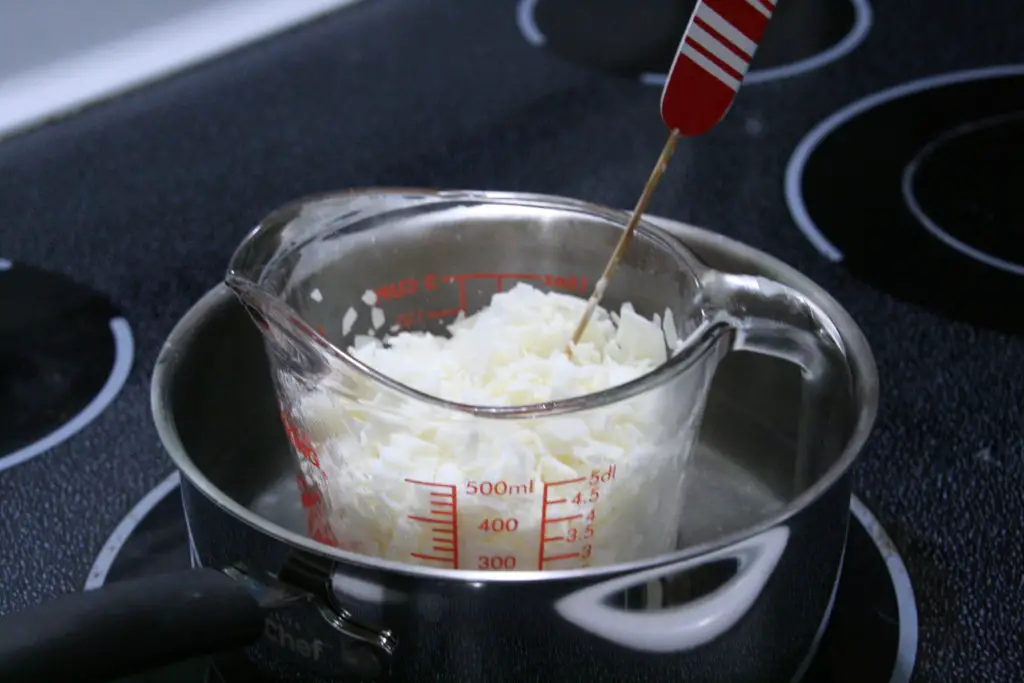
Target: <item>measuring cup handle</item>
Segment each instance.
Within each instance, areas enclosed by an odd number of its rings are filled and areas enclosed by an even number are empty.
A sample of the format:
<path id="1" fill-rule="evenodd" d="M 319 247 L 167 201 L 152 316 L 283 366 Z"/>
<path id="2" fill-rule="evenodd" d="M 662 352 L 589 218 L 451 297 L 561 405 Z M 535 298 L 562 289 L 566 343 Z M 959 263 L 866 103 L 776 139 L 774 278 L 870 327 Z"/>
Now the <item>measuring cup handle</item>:
<path id="1" fill-rule="evenodd" d="M 660 653 L 682 652 L 696 648 L 713 641 L 731 629 L 747 613 L 764 589 L 787 545 L 789 534 L 788 527 L 780 526 L 716 552 L 615 578 L 573 593 L 557 602 L 554 608 L 563 618 L 590 633 L 621 646 L 637 651 Z M 683 605 L 647 612 L 631 612 L 618 609 L 611 600 L 615 595 L 657 580 L 683 575 L 695 569 L 726 560 L 734 560 L 737 565 L 734 575 L 710 594 Z"/>
<path id="2" fill-rule="evenodd" d="M 797 448 L 792 484 L 794 493 L 805 489 L 816 477 L 815 464 L 830 461 L 819 456 L 822 452 L 837 454 L 842 447 L 843 429 L 834 423 L 835 415 L 830 405 L 835 392 L 852 391 L 852 380 L 839 333 L 826 314 L 813 302 L 795 289 L 764 277 L 707 271 L 701 279 L 711 316 L 726 324 L 732 330 L 730 350 L 754 352 L 788 361 L 800 369 L 803 381 L 797 436 Z"/>

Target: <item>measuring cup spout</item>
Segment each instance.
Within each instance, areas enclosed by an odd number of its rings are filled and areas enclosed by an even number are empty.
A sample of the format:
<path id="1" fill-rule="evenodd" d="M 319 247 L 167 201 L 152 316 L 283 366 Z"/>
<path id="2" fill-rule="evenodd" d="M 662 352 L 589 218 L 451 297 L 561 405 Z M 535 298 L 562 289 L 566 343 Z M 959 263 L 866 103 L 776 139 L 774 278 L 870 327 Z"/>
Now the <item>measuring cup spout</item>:
<path id="1" fill-rule="evenodd" d="M 225 279 L 225 282 L 242 304 L 254 322 L 261 330 L 265 329 L 269 324 L 263 312 L 271 306 L 273 297 L 268 293 L 260 289 L 258 285 L 243 278 L 238 277 L 230 272 Z"/>
<path id="2" fill-rule="evenodd" d="M 237 248 L 231 257 L 225 279 L 225 283 L 236 295 L 260 330 L 266 332 L 269 328 L 270 320 L 275 318 L 274 311 L 278 306 L 279 294 L 261 286 L 268 268 L 278 251 L 277 240 L 272 240 L 264 222 L 251 231 Z"/>
<path id="3" fill-rule="evenodd" d="M 318 346 L 319 337 L 301 317 L 284 302 L 258 285 L 244 278 L 236 277 L 229 273 L 225 280 L 263 336 L 270 363 L 279 381 L 282 376 L 311 379 L 321 376 L 329 370 L 327 359 Z"/>
<path id="4" fill-rule="evenodd" d="M 297 310 L 289 298 L 294 287 L 295 265 L 289 255 L 301 251 L 301 246 L 315 235 L 315 221 L 299 220 L 303 212 L 298 205 L 288 205 L 276 211 L 261 222 L 242 242 L 232 256 L 225 278 L 226 285 L 232 290 L 262 334 L 271 365 L 277 378 L 290 377 L 311 380 L 324 374 L 328 369 L 324 340 L 310 323 L 303 311 Z"/>

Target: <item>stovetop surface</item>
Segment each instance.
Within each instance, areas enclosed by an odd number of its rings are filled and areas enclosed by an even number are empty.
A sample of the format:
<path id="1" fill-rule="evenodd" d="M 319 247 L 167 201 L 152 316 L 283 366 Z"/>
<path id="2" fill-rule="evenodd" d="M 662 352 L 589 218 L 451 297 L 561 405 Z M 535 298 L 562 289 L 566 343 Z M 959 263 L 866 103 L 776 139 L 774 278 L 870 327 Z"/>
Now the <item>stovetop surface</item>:
<path id="1" fill-rule="evenodd" d="M 267 211 L 298 196 L 351 186 L 400 185 L 533 191 L 572 196 L 620 207 L 631 207 L 666 134 L 658 116 L 658 68 L 665 58 L 661 22 L 616 19 L 611 0 L 593 3 L 593 24 L 583 36 L 564 18 L 578 3 L 562 1 L 380 0 L 354 5 L 307 26 L 0 144 L 0 412 L 0 586 L 0 614 L 79 588 L 108 536 L 134 505 L 171 471 L 149 417 L 148 380 L 160 345 L 179 316 L 221 277 L 234 246 Z M 1024 53 L 1018 3 L 882 3 L 790 0 L 790 19 L 782 26 L 725 120 L 708 136 L 683 142 L 650 211 L 721 232 L 780 257 L 828 289 L 862 326 L 876 355 L 882 384 L 879 420 L 855 475 L 855 491 L 885 526 L 904 559 L 917 597 L 920 630 L 915 681 L 1024 681 L 1021 540 L 1024 536 L 1024 440 L 1022 436 L 1024 335 L 1024 252 L 1012 236 L 1024 222 L 1014 191 L 1024 180 Z"/>

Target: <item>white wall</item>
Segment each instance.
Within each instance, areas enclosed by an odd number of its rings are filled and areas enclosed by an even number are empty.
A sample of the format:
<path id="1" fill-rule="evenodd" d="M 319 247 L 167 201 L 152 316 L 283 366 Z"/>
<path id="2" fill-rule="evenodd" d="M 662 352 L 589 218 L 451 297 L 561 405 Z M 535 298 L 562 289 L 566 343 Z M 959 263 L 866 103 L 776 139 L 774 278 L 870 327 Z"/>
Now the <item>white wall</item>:
<path id="1" fill-rule="evenodd" d="M 355 0 L 0 0 L 0 137 L 173 72 L 341 6 Z"/>

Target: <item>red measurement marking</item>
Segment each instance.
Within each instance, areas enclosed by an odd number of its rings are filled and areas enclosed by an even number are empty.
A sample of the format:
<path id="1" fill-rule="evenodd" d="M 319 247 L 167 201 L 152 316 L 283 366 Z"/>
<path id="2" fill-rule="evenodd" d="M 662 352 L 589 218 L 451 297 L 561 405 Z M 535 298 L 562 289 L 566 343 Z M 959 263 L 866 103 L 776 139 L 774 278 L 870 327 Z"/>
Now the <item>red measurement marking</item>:
<path id="1" fill-rule="evenodd" d="M 449 283 L 454 282 L 459 284 L 463 289 L 465 282 L 473 280 L 490 279 L 496 281 L 497 291 L 502 291 L 505 280 L 513 279 L 537 281 L 543 281 L 546 286 L 572 291 L 584 292 L 586 289 L 587 279 L 584 277 L 529 273 L 491 272 L 469 273 L 440 277 L 441 281 Z M 465 301 L 460 299 L 463 307 Z"/>
<path id="2" fill-rule="evenodd" d="M 407 478 L 403 481 L 413 484 L 422 486 L 442 488 L 450 491 L 453 487 L 451 485 L 410 479 Z M 431 492 L 431 495 L 437 495 L 437 492 Z M 439 495 L 448 495 L 443 493 Z"/>
<path id="3" fill-rule="evenodd" d="M 393 301 L 425 292 L 437 290 L 440 284 L 453 284 L 457 286 L 458 307 L 432 310 L 422 309 L 407 310 L 393 315 L 395 324 L 406 329 L 422 324 L 427 320 L 432 320 L 455 317 L 467 307 L 467 282 L 478 280 L 495 280 L 497 292 L 503 291 L 505 280 L 523 280 L 540 281 L 549 288 L 586 294 L 589 280 L 584 276 L 525 273 L 494 273 L 467 273 L 451 275 L 439 275 L 435 273 L 424 275 L 420 280 L 410 277 L 379 286 L 374 289 L 379 301 Z"/>
<path id="4" fill-rule="evenodd" d="M 410 328 L 418 323 L 422 322 L 422 311 L 408 311 L 397 314 L 395 317 L 396 323 L 401 328 Z"/>
<path id="5" fill-rule="evenodd" d="M 582 483 L 587 480 L 584 476 L 572 479 L 552 482 L 543 482 L 541 527 L 538 551 L 538 569 L 543 571 L 545 563 L 561 559 L 567 559 L 571 557 L 578 557 L 578 553 L 545 557 L 545 546 L 549 543 L 564 541 L 566 537 L 545 537 L 545 529 L 549 524 L 581 518 L 583 515 L 577 515 L 553 518 L 548 516 L 550 506 L 567 503 L 567 498 L 550 499 L 550 489 L 555 487 Z"/>
<path id="6" fill-rule="evenodd" d="M 295 450 L 301 457 L 310 462 L 319 473 L 323 474 L 320 466 L 318 454 L 312 445 L 308 435 L 292 422 L 286 411 L 282 409 L 280 412 L 280 419 L 285 429 L 287 438 Z"/>
<path id="7" fill-rule="evenodd" d="M 430 311 L 426 311 L 422 310 L 405 311 L 395 315 L 395 323 L 400 328 L 408 329 L 416 325 L 421 325 L 427 320 L 456 317 L 461 311 L 461 309 L 446 309 Z"/>
<path id="8" fill-rule="evenodd" d="M 387 301 L 413 295 L 419 292 L 420 286 L 418 281 L 414 278 L 404 278 L 404 279 L 375 288 L 374 291 L 379 301 Z"/>
<path id="9" fill-rule="evenodd" d="M 419 516 L 411 515 L 406 516 L 411 520 L 415 521 L 427 523 L 448 523 L 448 520 L 444 519 L 438 519 Z"/>
<path id="10" fill-rule="evenodd" d="M 497 291 L 501 292 L 503 289 L 504 280 L 507 279 L 534 280 L 541 280 L 544 276 L 533 274 L 499 274 L 495 276 Z"/>
<path id="11" fill-rule="evenodd" d="M 572 521 L 578 519 L 582 519 L 583 515 L 581 513 L 576 515 L 568 516 L 564 517 L 550 518 L 546 519 L 547 523 L 555 523 L 568 521 Z"/>
<path id="12" fill-rule="evenodd" d="M 450 538 L 432 536 L 433 545 L 432 550 L 437 555 L 426 555 L 418 553 L 410 553 L 411 556 L 422 560 L 442 562 L 456 569 L 459 564 L 458 541 L 457 493 L 456 486 L 440 483 L 409 479 L 404 480 L 410 484 L 439 490 L 429 491 L 429 516 L 407 515 L 410 520 L 432 525 L 429 530 L 435 534 L 447 534 Z"/>
<path id="13" fill-rule="evenodd" d="M 305 475 L 300 473 L 296 477 L 300 492 L 301 505 L 305 509 L 307 518 L 307 532 L 310 537 L 320 542 L 337 547 L 342 547 L 330 526 L 326 505 L 321 492 Z M 326 477 L 320 466 L 318 454 L 306 433 L 293 423 L 284 407 L 280 406 L 280 418 L 288 439 L 296 452 L 314 467 L 319 477 L 326 481 Z"/>
<path id="14" fill-rule="evenodd" d="M 445 310 L 430 311 L 425 314 L 428 319 L 434 319 L 457 316 L 461 311 L 463 309 L 443 309 Z"/>
<path id="15" fill-rule="evenodd" d="M 574 553 L 570 553 L 552 556 L 550 557 L 542 557 L 540 561 L 542 564 L 546 562 L 550 562 L 573 558 L 579 557 L 580 553 L 576 552 Z"/>
<path id="16" fill-rule="evenodd" d="M 342 547 L 331 528 L 323 504 L 322 494 L 312 485 L 308 483 L 302 474 L 297 474 L 296 479 L 300 492 L 301 503 L 307 514 L 307 532 L 310 537 L 319 542 L 338 547 Z"/>
<path id="17" fill-rule="evenodd" d="M 447 557 L 432 556 L 418 553 L 410 553 L 411 556 L 416 558 L 430 561 L 434 561 L 451 562 L 451 558 Z"/>
<path id="18" fill-rule="evenodd" d="M 473 279 L 472 277 L 465 275 L 450 275 L 448 276 L 441 276 L 437 279 L 444 283 L 456 283 L 458 290 L 458 310 L 465 310 L 467 304 L 467 300 L 465 284 L 468 279 Z"/>

